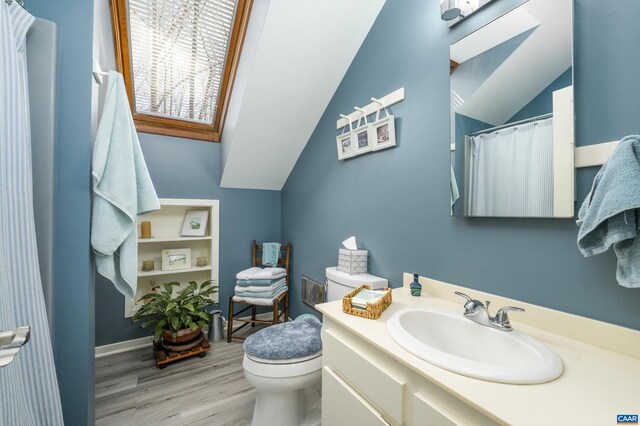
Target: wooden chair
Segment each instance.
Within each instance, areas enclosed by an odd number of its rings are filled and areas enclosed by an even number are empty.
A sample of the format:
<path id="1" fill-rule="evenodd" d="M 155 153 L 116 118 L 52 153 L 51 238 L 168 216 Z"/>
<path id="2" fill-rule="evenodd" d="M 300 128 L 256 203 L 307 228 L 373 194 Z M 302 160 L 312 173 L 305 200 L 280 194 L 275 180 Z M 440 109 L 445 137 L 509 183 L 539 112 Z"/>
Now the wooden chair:
<path id="1" fill-rule="evenodd" d="M 234 334 L 249 324 L 253 327 L 257 324 L 266 324 L 273 325 L 278 323 L 283 316 L 283 322 L 288 322 L 289 296 L 289 290 L 288 290 L 272 301 L 273 315 L 272 320 L 256 320 L 257 306 L 251 303 L 234 301 L 234 295 L 230 296 L 229 301 L 229 316 L 227 328 L 227 342 L 231 343 L 232 339 L 243 340 L 246 337 L 238 336 L 234 336 Z M 286 285 L 289 286 L 290 280 L 290 267 L 291 243 L 289 242 L 285 245 L 281 245 L 278 261 L 278 267 L 285 268 L 287 272 L 286 281 Z M 252 266 L 262 267 L 262 244 L 257 244 L 255 239 L 252 244 Z M 250 319 L 239 318 L 238 316 L 251 308 L 251 315 Z M 235 313 L 235 305 L 249 305 Z M 244 323 L 234 330 L 233 327 L 234 322 Z M 281 302 L 283 307 L 280 308 Z"/>

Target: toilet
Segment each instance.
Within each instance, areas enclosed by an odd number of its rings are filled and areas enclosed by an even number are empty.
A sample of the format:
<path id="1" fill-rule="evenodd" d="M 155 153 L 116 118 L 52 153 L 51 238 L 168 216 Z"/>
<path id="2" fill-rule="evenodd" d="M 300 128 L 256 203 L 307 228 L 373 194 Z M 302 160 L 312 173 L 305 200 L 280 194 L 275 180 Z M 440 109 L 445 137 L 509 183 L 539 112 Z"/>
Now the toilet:
<path id="1" fill-rule="evenodd" d="M 299 316 L 296 320 L 268 327 L 248 337 L 244 344 L 245 354 L 243 360 L 244 375 L 249 384 L 255 387 L 257 391 L 252 426 L 320 426 L 322 347 L 320 332 L 322 324 L 315 316 L 306 314 Z M 388 280 L 368 274 L 352 275 L 339 271 L 334 267 L 326 268 L 327 288 L 327 301 L 338 300 L 358 286 L 368 283 L 374 289 L 386 288 Z"/>

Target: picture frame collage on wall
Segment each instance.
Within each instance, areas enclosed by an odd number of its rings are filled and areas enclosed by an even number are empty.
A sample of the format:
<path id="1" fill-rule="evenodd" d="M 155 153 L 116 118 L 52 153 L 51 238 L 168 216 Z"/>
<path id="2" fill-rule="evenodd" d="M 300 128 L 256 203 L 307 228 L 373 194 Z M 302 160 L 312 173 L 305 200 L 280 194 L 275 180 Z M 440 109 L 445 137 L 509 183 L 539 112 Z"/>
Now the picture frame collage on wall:
<path id="1" fill-rule="evenodd" d="M 353 128 L 351 120 L 347 118 L 348 123 L 344 126 L 343 131 L 336 139 L 337 145 L 338 159 L 342 160 L 373 151 L 377 151 L 396 146 L 395 127 L 395 117 L 389 114 L 388 109 L 381 104 L 376 113 L 375 121 L 368 122 L 365 111 L 359 108 L 355 108 L 362 114 L 356 123 L 356 128 Z M 382 109 L 384 109 L 386 116 L 380 119 L 380 117 Z"/>

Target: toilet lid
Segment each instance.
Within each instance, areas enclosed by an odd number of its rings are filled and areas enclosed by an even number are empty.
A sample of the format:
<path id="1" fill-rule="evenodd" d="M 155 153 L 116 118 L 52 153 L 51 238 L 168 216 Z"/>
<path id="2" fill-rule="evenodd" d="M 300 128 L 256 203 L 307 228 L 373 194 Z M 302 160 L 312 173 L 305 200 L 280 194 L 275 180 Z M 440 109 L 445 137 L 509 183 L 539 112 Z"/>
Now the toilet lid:
<path id="1" fill-rule="evenodd" d="M 244 343 L 244 350 L 250 357 L 266 360 L 286 360 L 304 358 L 317 354 L 322 350 L 321 333 L 322 323 L 315 317 L 306 317 L 299 320 L 275 325 L 266 328 L 248 337 Z"/>

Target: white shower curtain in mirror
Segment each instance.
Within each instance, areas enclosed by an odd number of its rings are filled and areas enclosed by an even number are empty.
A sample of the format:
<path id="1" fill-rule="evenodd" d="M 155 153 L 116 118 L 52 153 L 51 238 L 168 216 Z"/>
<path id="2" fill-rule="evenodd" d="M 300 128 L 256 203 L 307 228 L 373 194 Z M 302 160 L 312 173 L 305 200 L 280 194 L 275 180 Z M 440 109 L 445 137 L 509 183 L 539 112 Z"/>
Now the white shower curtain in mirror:
<path id="1" fill-rule="evenodd" d="M 553 146 L 552 135 L 553 131 L 552 118 L 507 127 L 491 133 L 467 138 L 465 150 L 467 203 L 466 214 L 476 216 L 553 216 Z"/>
<path id="2" fill-rule="evenodd" d="M 63 425 L 58 385 L 55 371 L 37 255 L 32 193 L 31 149 L 25 45 L 27 32 L 35 19 L 15 2 L 0 1 L 0 330 L 11 330 L 21 326 L 31 326 L 31 339 L 18 353 L 12 363 L 0 369 L 0 425 Z"/>

